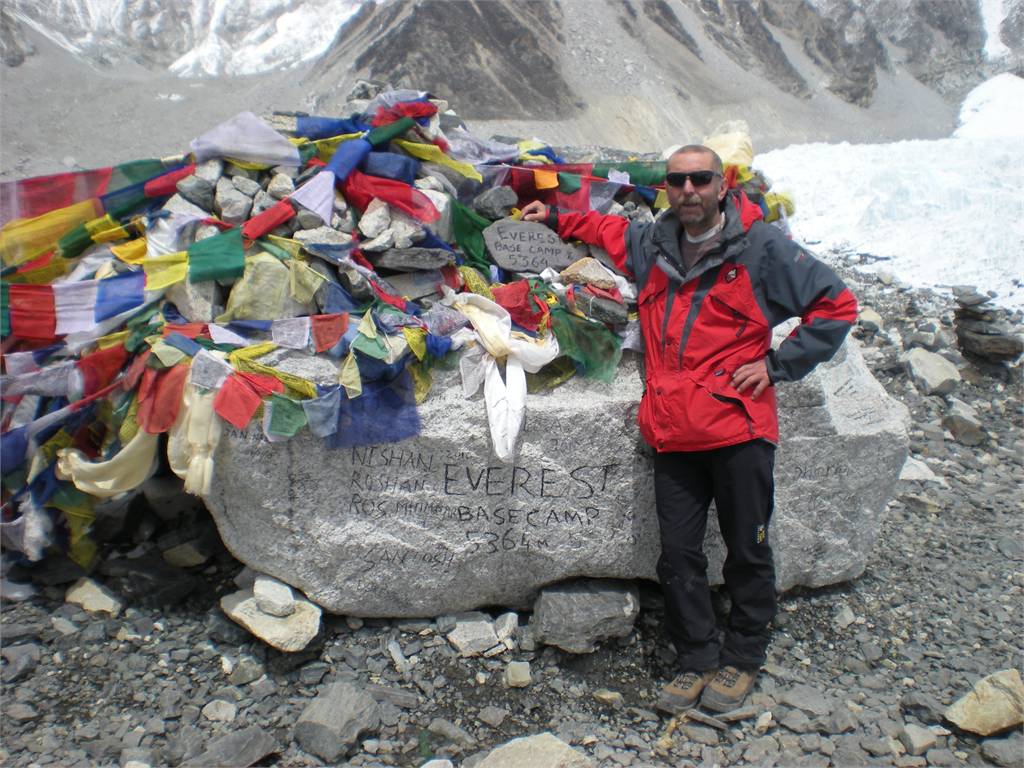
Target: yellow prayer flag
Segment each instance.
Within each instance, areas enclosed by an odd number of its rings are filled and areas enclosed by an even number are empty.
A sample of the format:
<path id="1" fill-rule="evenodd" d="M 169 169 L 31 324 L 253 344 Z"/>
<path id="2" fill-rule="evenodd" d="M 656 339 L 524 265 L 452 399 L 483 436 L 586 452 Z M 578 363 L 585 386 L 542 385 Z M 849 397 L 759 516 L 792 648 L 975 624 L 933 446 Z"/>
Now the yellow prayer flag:
<path id="1" fill-rule="evenodd" d="M 34 258 L 55 247 L 58 240 L 76 226 L 91 220 L 103 212 L 96 197 L 28 219 L 19 219 L 9 222 L 0 229 L 0 257 L 5 265 L 18 265 Z"/>
<path id="2" fill-rule="evenodd" d="M 287 263 L 290 271 L 290 294 L 292 299 L 301 304 L 309 304 L 313 302 L 314 295 L 327 278 L 309 267 L 306 263 L 298 259 L 294 259 Z"/>
<path id="3" fill-rule="evenodd" d="M 146 276 L 145 285 L 146 290 L 154 291 L 164 289 L 185 279 L 188 273 L 188 255 L 186 251 L 160 255 L 148 255 L 143 262 L 143 268 Z"/>
<path id="4" fill-rule="evenodd" d="M 302 243 L 293 239 L 281 237 L 273 234 L 269 234 L 265 237 L 270 243 L 279 247 L 285 250 L 294 258 L 299 257 L 302 247 Z"/>
<path id="5" fill-rule="evenodd" d="M 665 190 L 659 188 L 653 206 L 656 209 L 662 209 L 670 207 L 666 192 Z"/>
<path id="6" fill-rule="evenodd" d="M 101 337 L 96 340 L 97 347 L 100 349 L 107 349 L 116 345 L 126 340 L 131 332 L 127 330 L 122 331 L 106 335 Z"/>
<path id="7" fill-rule="evenodd" d="M 426 329 L 417 327 L 406 326 L 402 328 L 403 334 L 410 348 L 418 360 L 423 361 L 426 355 L 426 343 L 425 341 L 427 333 Z"/>
<path id="8" fill-rule="evenodd" d="M 557 172 L 538 169 L 534 169 L 534 179 L 535 185 L 538 190 L 542 190 L 556 188 L 559 186 L 558 176 Z"/>
<path id="9" fill-rule="evenodd" d="M 452 169 L 464 177 L 482 182 L 484 177 L 470 164 L 455 160 L 446 154 L 436 144 L 428 144 L 399 139 L 395 139 L 391 141 L 413 157 L 418 159 L 439 164 Z"/>
<path id="10" fill-rule="evenodd" d="M 357 362 L 353 351 L 350 350 L 339 372 L 339 382 L 345 389 L 350 400 L 360 396 L 362 392 L 361 378 Z"/>
<path id="11" fill-rule="evenodd" d="M 415 402 L 419 405 L 425 402 L 433 383 L 432 373 L 430 369 L 421 362 L 413 362 L 408 365 L 408 369 L 412 377 L 414 385 L 414 396 Z"/>
<path id="12" fill-rule="evenodd" d="M 111 246 L 111 251 L 117 258 L 126 263 L 133 264 L 142 264 L 147 252 L 147 243 L 145 238 L 141 237 L 119 245 Z"/>

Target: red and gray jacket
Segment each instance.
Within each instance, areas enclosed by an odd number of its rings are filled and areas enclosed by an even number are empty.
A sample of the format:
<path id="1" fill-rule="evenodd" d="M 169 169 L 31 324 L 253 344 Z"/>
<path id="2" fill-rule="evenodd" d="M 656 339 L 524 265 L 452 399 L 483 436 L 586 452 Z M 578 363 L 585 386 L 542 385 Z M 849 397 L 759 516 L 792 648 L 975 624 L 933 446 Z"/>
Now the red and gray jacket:
<path id="1" fill-rule="evenodd" d="M 646 350 L 645 389 L 637 420 L 644 439 L 659 452 L 707 450 L 761 438 L 777 444 L 779 436 L 774 385 L 768 388 L 755 400 L 750 397 L 751 387 L 739 394 L 730 382 L 736 368 L 763 357 L 772 383 L 798 380 L 836 353 L 857 316 L 856 300 L 835 273 L 773 227 L 760 221 L 744 224 L 750 203 L 731 192 L 725 203 L 725 223 L 718 245 L 685 273 L 680 252 L 681 224 L 670 210 L 649 223 L 632 223 L 620 217 L 595 213 L 558 213 L 556 230 L 563 239 L 577 239 L 604 248 L 622 271 L 637 283 L 639 319 Z M 775 352 L 770 347 L 773 327 L 795 316 L 803 321 Z"/>

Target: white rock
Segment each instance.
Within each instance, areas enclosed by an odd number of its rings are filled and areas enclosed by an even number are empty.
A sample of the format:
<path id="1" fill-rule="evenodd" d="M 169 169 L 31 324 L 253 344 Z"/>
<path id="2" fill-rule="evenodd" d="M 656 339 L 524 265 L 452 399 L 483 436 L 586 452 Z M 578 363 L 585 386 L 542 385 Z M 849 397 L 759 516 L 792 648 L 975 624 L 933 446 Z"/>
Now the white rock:
<path id="1" fill-rule="evenodd" d="M 252 587 L 253 595 L 257 605 L 261 611 L 275 617 L 286 617 L 294 613 L 296 604 L 295 595 L 291 587 L 269 576 L 261 574 L 256 576 Z"/>
<path id="2" fill-rule="evenodd" d="M 543 586 L 576 577 L 654 579 L 660 546 L 650 459 L 637 451 L 636 413 L 641 384 L 634 355 L 627 352 L 611 385 L 575 377 L 551 392 L 526 397 L 527 416 L 514 464 L 503 464 L 493 456 L 485 406 L 481 398 L 465 399 L 459 373 L 435 368 L 430 396 L 418 406 L 420 435 L 401 442 L 333 451 L 306 429 L 286 443 L 268 444 L 257 425 L 244 433 L 226 429 L 214 458 L 217 468 L 206 502 L 228 547 L 240 561 L 289 582 L 331 612 L 346 615 L 401 617 L 437 616 L 491 605 L 530 606 Z M 779 590 L 844 582 L 863 574 L 907 454 L 907 409 L 889 397 L 864 366 L 856 340 L 850 340 L 836 358 L 801 381 L 779 385 L 781 444 L 776 456 L 776 501 L 771 530 Z M 711 582 L 720 584 L 725 551 L 713 516 L 704 545 Z M 298 482 L 303 492 L 289 499 L 285 490 Z M 362 490 L 369 477 L 380 490 L 371 494 Z M 338 381 L 334 365 L 322 384 Z M 496 635 L 479 652 L 498 644 Z"/>
<path id="3" fill-rule="evenodd" d="M 395 248 L 408 248 L 422 240 L 425 236 L 425 232 L 418 222 L 404 212 L 396 210 L 392 214 L 390 228 L 393 236 Z"/>
<path id="4" fill-rule="evenodd" d="M 435 189 L 431 187 L 425 187 L 420 190 L 429 198 L 439 213 L 439 219 L 429 225 L 435 235 L 446 242 L 451 242 L 454 238 L 452 226 L 452 208 L 451 199 L 448 194 L 439 189 Z M 417 185 L 422 181 L 436 181 L 429 176 L 427 179 L 417 179 Z"/>
<path id="5" fill-rule="evenodd" d="M 869 331 L 880 331 L 884 329 L 884 323 L 883 319 L 879 313 L 870 307 L 865 307 L 860 310 L 857 323 Z"/>
<path id="6" fill-rule="evenodd" d="M 498 639 L 495 633 L 493 624 L 487 615 L 479 612 L 471 612 L 457 616 L 456 628 L 447 634 L 447 638 L 463 657 L 467 657 L 479 655 L 498 644 Z"/>
<path id="7" fill-rule="evenodd" d="M 80 606 L 86 611 L 107 613 L 112 617 L 116 617 L 122 609 L 123 605 L 120 599 L 105 587 L 87 577 L 82 577 L 66 590 L 65 601 Z"/>
<path id="8" fill-rule="evenodd" d="M 936 353 L 920 348 L 915 348 L 906 354 L 905 361 L 908 372 L 918 390 L 925 395 L 937 394 L 941 395 L 951 393 L 961 381 L 961 376 L 955 365 Z"/>
<path id="9" fill-rule="evenodd" d="M 283 173 L 278 173 L 273 176 L 268 185 L 267 192 L 270 196 L 279 200 L 291 194 L 295 189 L 293 180 L 287 175 Z"/>
<path id="10" fill-rule="evenodd" d="M 498 617 L 494 623 L 494 628 L 495 634 L 499 642 L 503 642 L 513 636 L 518 627 L 518 615 L 513 612 L 506 612 Z"/>
<path id="11" fill-rule="evenodd" d="M 206 719 L 217 722 L 231 722 L 235 720 L 237 713 L 237 707 L 234 703 L 218 699 L 214 699 L 205 705 L 202 709 L 202 714 Z"/>
<path id="12" fill-rule="evenodd" d="M 841 606 L 837 612 L 835 618 L 835 623 L 840 629 L 844 629 L 853 624 L 856 619 L 855 615 L 851 608 L 844 603 Z"/>
<path id="13" fill-rule="evenodd" d="M 374 198 L 370 203 L 359 220 L 358 229 L 368 239 L 375 239 L 388 228 L 391 222 L 391 213 L 388 204 L 378 198 Z"/>
<path id="14" fill-rule="evenodd" d="M 930 468 L 927 464 L 920 460 L 912 457 L 908 457 L 900 473 L 899 479 L 906 481 L 936 481 L 940 479 Z"/>
<path id="15" fill-rule="evenodd" d="M 255 635 L 277 649 L 288 652 L 299 651 L 306 647 L 319 631 L 321 615 L 321 608 L 306 600 L 296 599 L 294 612 L 286 617 L 277 617 L 269 615 L 260 610 L 251 590 L 244 590 L 222 597 L 220 603 L 225 614 Z"/>
<path id="16" fill-rule="evenodd" d="M 937 741 L 936 735 L 930 729 L 913 724 L 905 724 L 898 737 L 909 754 L 913 756 L 918 756 L 923 755 L 930 749 L 936 745 Z"/>
<path id="17" fill-rule="evenodd" d="M 548 732 L 514 739 L 496 748 L 476 764 L 476 768 L 588 768 L 594 764 L 587 756 L 575 750 L 568 744 Z"/>
<path id="18" fill-rule="evenodd" d="M 293 235 L 293 239 L 305 244 L 309 243 L 336 244 L 344 244 L 351 241 L 350 236 L 327 226 L 322 226 L 314 229 L 306 230 L 298 230 Z"/>
<path id="19" fill-rule="evenodd" d="M 944 718 L 963 730 L 983 736 L 988 736 L 1011 728 L 1018 727 L 1024 722 L 1024 684 L 1017 669 L 1007 669 L 990 675 L 977 682 L 971 691 L 948 707 L 944 714 Z"/>
<path id="20" fill-rule="evenodd" d="M 506 666 L 504 674 L 504 682 L 507 687 L 514 688 L 521 688 L 529 686 L 532 681 L 529 661 L 512 661 Z"/>
<path id="21" fill-rule="evenodd" d="M 373 253 L 385 251 L 395 247 L 395 235 L 392 229 L 388 228 L 375 237 L 369 240 L 363 241 L 360 245 L 361 250 Z"/>

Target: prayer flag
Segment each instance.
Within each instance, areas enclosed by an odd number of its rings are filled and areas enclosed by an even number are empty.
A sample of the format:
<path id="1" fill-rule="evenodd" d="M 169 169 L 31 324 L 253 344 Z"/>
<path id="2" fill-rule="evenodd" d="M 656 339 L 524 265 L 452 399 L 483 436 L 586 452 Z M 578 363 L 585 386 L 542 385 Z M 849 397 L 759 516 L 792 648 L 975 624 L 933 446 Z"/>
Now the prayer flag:
<path id="1" fill-rule="evenodd" d="M 193 283 L 211 280 L 228 279 L 243 276 L 245 265 L 245 257 L 241 229 L 236 227 L 214 236 L 197 241 L 188 247 L 188 278 Z"/>
<path id="2" fill-rule="evenodd" d="M 95 311 L 95 318 L 97 322 L 113 317 L 143 304 L 146 274 L 142 271 L 123 273 L 98 281 L 97 300 Z"/>

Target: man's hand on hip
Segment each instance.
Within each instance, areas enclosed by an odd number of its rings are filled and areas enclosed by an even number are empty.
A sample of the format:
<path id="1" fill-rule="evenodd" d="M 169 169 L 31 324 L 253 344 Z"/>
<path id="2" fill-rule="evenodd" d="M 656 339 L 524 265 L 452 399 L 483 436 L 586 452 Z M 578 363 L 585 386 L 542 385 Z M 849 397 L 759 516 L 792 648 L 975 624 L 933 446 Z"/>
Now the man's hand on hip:
<path id="1" fill-rule="evenodd" d="M 749 387 L 754 386 L 750 395 L 751 399 L 755 399 L 768 387 L 772 384 L 768 374 L 766 362 L 763 358 L 756 361 L 742 365 L 733 374 L 731 382 L 738 392 L 742 392 Z"/>

